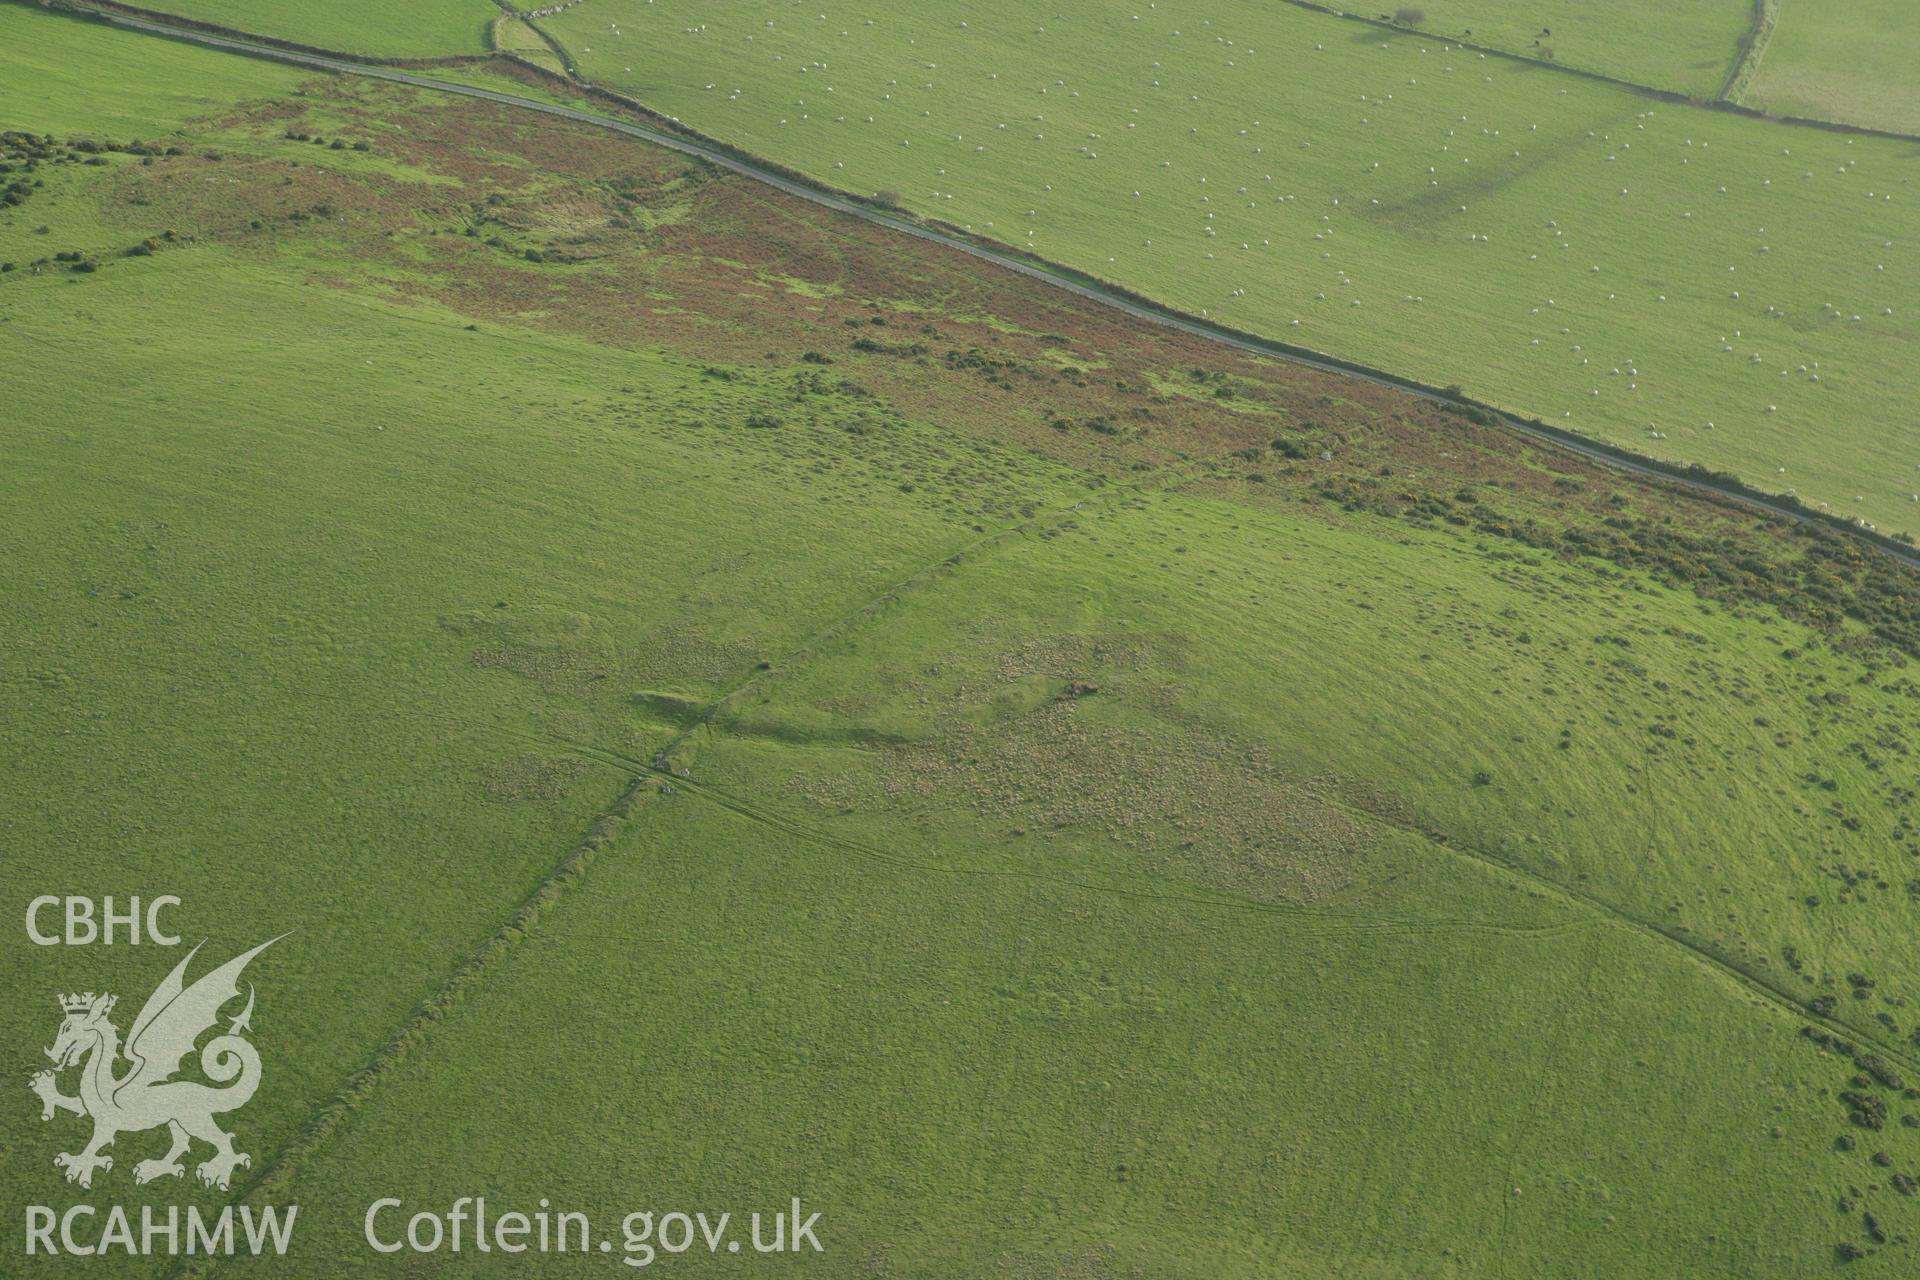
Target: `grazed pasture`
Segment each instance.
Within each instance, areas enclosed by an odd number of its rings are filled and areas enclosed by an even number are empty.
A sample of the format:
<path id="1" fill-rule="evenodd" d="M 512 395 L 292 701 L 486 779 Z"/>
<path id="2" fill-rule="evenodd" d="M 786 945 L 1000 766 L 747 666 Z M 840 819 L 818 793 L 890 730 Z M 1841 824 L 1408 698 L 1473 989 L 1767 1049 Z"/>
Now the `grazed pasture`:
<path id="1" fill-rule="evenodd" d="M 74 892 L 176 892 L 229 942 L 295 930 L 261 965 L 258 1038 L 273 1070 L 243 1129 L 263 1182 L 236 1194 L 304 1205 L 301 1244 L 275 1274 L 409 1273 L 360 1241 L 368 1189 L 427 1203 L 562 1196 L 606 1221 L 642 1206 L 768 1207 L 798 1193 L 824 1210 L 822 1274 L 1181 1275 L 1819 1273 L 1847 1246 L 1889 1275 L 1911 1266 L 1920 1135 L 1910 763 L 1920 598 L 1909 575 L 1850 542 L 1600 471 L 1388 390 L 1213 349 L 613 136 L 386 85 L 313 77 L 0 5 L 0 93 L 22 198 L 0 212 L 0 440 L 3 735 L 16 803 L 0 810 L 0 869 L 21 884 L 57 865 Z M 11 936 L 0 1029 L 30 1057 L 75 981 L 137 999 L 159 976 L 145 948 L 58 957 Z M 0 1118 L 0 1213 L 75 1196 L 39 1154 L 61 1149 L 24 1094 Z M 218 1203 L 216 1192 L 121 1181 L 116 1200 Z M 8 1274 L 64 1275 L 59 1260 L 8 1258 Z M 102 1275 L 171 1271 L 111 1257 Z"/>
<path id="2" fill-rule="evenodd" d="M 1044 17 L 1008 3 L 821 14 L 774 2 L 716 5 L 608 0 L 544 19 L 590 78 L 624 89 L 694 128 L 859 193 L 894 192 L 907 208 L 1138 290 L 1218 321 L 1472 393 L 1514 410 L 1666 458 L 1699 463 L 1895 531 L 1912 528 L 1920 460 L 1906 381 L 1920 318 L 1906 302 L 1920 289 L 1920 213 L 1910 144 L 1785 126 L 1660 101 L 1543 67 L 1455 48 L 1444 35 L 1394 34 L 1288 5 L 1232 0 L 1199 11 L 1078 5 Z"/>

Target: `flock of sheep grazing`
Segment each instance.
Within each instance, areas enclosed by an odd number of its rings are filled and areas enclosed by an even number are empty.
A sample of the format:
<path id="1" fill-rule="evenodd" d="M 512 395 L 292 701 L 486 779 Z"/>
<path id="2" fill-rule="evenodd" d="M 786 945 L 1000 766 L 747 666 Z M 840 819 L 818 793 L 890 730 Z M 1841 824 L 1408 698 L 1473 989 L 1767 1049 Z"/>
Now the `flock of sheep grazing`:
<path id="1" fill-rule="evenodd" d="M 1435 40 L 1391 39 L 1371 80 L 1329 95 L 1307 60 L 1328 53 L 1325 40 L 1261 54 L 1200 20 L 1179 25 L 1152 17 L 1151 3 L 1124 20 L 1142 25 L 1135 69 L 1074 64 L 1068 38 L 1045 76 L 1032 76 L 1032 60 L 993 65 L 996 47 L 1049 41 L 1044 23 L 990 33 L 956 17 L 920 19 L 911 37 L 892 33 L 890 65 L 865 50 L 854 32 L 873 17 L 842 27 L 817 10 L 717 31 L 704 22 L 680 29 L 683 39 L 739 41 L 740 84 L 702 79 L 699 92 L 764 109 L 778 128 L 907 128 L 885 143 L 910 158 L 883 172 L 871 136 L 852 143 L 832 167 L 899 188 L 902 172 L 925 180 L 906 204 L 1045 255 L 1082 259 L 1089 220 L 1134 227 L 1133 266 L 1196 261 L 1190 284 L 1219 290 L 1195 309 L 1249 327 L 1320 328 L 1331 351 L 1354 324 L 1444 325 L 1440 308 L 1424 307 L 1428 289 L 1449 290 L 1430 264 L 1458 260 L 1429 247 L 1444 238 L 1500 262 L 1526 358 L 1561 359 L 1560 389 L 1589 372 L 1584 405 L 1562 404 L 1556 417 L 1607 416 L 1617 423 L 1631 409 L 1588 415 L 1614 397 L 1631 403 L 1659 385 L 1669 412 L 1677 402 L 1676 344 L 1817 386 L 1828 373 L 1800 340 L 1808 319 L 1864 327 L 1896 315 L 1894 286 L 1874 294 L 1847 280 L 1851 305 L 1808 306 L 1763 227 L 1737 224 L 1752 201 L 1713 205 L 1734 184 L 1861 182 L 1855 162 L 1795 158 L 1795 145 L 1826 155 L 1852 139 L 1785 137 L 1775 164 L 1757 165 L 1751 146 L 1732 164 L 1688 133 L 1691 108 L 1652 106 L 1578 131 L 1542 104 L 1538 79 L 1525 96 L 1496 81 L 1485 54 Z M 1475 206 L 1540 166 L 1570 163 L 1594 166 L 1563 209 L 1543 204 L 1530 227 L 1515 219 L 1512 199 L 1496 202 L 1482 223 Z M 1652 235 L 1679 237 L 1725 269 L 1726 287 L 1710 294 L 1697 276 L 1650 285 L 1637 260 Z M 1814 430 L 1813 401 L 1754 386 L 1750 403 L 1717 403 L 1721 437 L 1791 406 L 1793 421 Z M 1568 258 L 1591 283 L 1527 301 L 1529 266 L 1565 254 L 1548 278 L 1566 280 Z M 1860 229 L 1902 227 L 1895 190 L 1862 188 Z M 1625 326 L 1650 359 L 1598 359 L 1577 329 L 1598 327 L 1614 342 Z M 1673 423 L 1640 413 L 1647 439 L 1716 428 L 1703 412 Z M 1341 321 L 1318 306 L 1421 308 L 1398 319 Z M 1635 182 L 1653 164 L 1715 175 L 1703 180 Z M 1235 72 L 1262 78 L 1258 92 L 1214 93 Z M 1882 233 L 1873 272 L 1884 276 L 1896 242 Z M 1331 122 L 1326 109 L 1338 98 L 1352 105 L 1344 125 Z M 1271 104 L 1264 115 L 1232 120 L 1251 100 Z M 1189 210 L 1183 225 L 1168 220 L 1169 207 Z M 651 24 L 648 37 L 672 39 L 664 24 Z M 828 53 L 847 40 L 845 67 Z M 610 21 L 608 39 L 628 35 Z"/>

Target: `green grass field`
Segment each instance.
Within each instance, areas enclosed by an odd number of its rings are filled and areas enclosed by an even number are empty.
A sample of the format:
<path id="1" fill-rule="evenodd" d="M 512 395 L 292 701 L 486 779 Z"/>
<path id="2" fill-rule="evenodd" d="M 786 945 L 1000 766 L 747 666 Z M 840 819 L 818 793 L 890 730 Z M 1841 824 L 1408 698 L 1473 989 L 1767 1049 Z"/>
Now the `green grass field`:
<path id="1" fill-rule="evenodd" d="M 903 427 L 884 463 L 835 458 L 844 494 L 879 484 L 897 495 L 856 542 L 846 517 L 791 483 L 810 464 L 770 447 L 739 463 L 762 478 L 732 498 L 784 533 L 772 548 L 747 524 L 734 542 L 715 539 L 706 519 L 713 449 L 633 429 L 634 390 L 673 401 L 702 380 L 697 368 L 523 333 L 468 335 L 453 316 L 302 286 L 300 262 L 269 271 L 195 245 L 71 287 L 67 276 L 8 282 L 0 308 L 33 377 L 7 379 L 10 524 L 7 532 L 10 773 L 32 802 L 7 809 L 8 882 L 23 885 L 52 865 L 65 892 L 181 894 L 228 943 L 296 931 L 263 969 L 275 1023 L 313 1037 L 277 1055 L 252 1149 L 273 1149 L 522 901 L 621 788 L 554 745 L 578 738 L 643 756 L 669 732 L 634 703 L 637 688 L 700 702 L 760 655 L 793 647 L 821 612 L 850 607 L 968 531 L 963 512 L 940 512 L 937 482 L 912 499 L 894 489 L 896 466 L 963 467 L 972 462 Z M 7 965 L 25 999 L 8 1005 L 5 1024 L 20 1043 L 45 1043 L 54 987 L 75 965 L 12 934 Z M 105 954 L 89 979 L 133 1001 L 159 977 L 141 953 Z M 44 1145 L 36 1112 L 7 1109 L 8 1146 Z M 744 416 L 773 394 L 695 396 L 703 411 Z M 32 330 L 81 326 L 76 311 L 113 317 L 83 340 L 51 344 Z M 1047 475 L 1025 468 L 1006 500 L 1048 496 Z M 45 1193 L 40 1159 L 8 1196 Z"/>
<path id="2" fill-rule="evenodd" d="M 198 21 L 329 50 L 383 58 L 422 58 L 487 52 L 487 32 L 502 10 L 490 0 L 409 0 L 403 5 L 371 3 L 367 0 L 330 0 L 326 3 L 308 3 L 303 0 L 157 0 L 146 8 Z"/>
<path id="3" fill-rule="evenodd" d="M 547 21 L 590 77 L 620 86 L 693 127 L 855 191 L 897 190 L 907 207 L 1129 286 L 1215 320 L 1466 391 L 1513 409 L 1663 457 L 1702 463 L 1894 530 L 1912 528 L 1919 449 L 1904 378 L 1920 321 L 1904 303 L 1920 285 L 1911 147 L 1673 107 L 1544 69 L 1461 52 L 1427 36 L 1395 36 L 1286 5 L 1222 4 L 1206 20 L 1078 7 L 1044 23 L 1011 6 L 982 5 L 929 22 L 902 9 L 883 20 L 834 23 L 772 5 L 614 5 L 580 6 Z"/>
<path id="4" fill-rule="evenodd" d="M 1743 101 L 1774 113 L 1843 122 L 1910 134 L 1920 132 L 1920 79 L 1912 72 L 1920 52 L 1920 13 L 1896 0 L 1854 0 L 1840 5 L 1826 0 L 1800 0 L 1782 5 L 1780 18 L 1755 79 Z"/>
<path id="5" fill-rule="evenodd" d="M 565 75 L 565 67 L 554 52 L 523 19 L 502 15 L 493 25 L 492 46 L 503 52 L 528 61 L 557 75 Z"/>
<path id="6" fill-rule="evenodd" d="M 4 35 L 9 74 L 0 84 L 0 128 L 137 137 L 165 133 L 191 118 L 212 114 L 246 97 L 289 92 L 299 80 L 288 68 L 246 59 L 211 59 L 188 50 L 157 46 L 151 38 L 88 22 L 37 20 L 23 5 L 0 5 L 0 35 Z M 98 90 L 103 80 L 115 86 L 111 95 Z"/>
<path id="7" fill-rule="evenodd" d="M 1230 501 L 1180 494 L 1122 503 L 963 567 L 775 681 L 684 760 L 698 782 L 650 802 L 620 869 L 568 902 L 553 933 L 406 1076 L 304 1191 L 381 1179 L 385 1151 L 432 1125 L 454 1080 L 510 1094 L 513 1079 L 552 1079 L 568 1096 L 648 1097 L 648 1106 L 567 1124 L 561 1147 L 606 1163 L 578 1192 L 607 1216 L 634 1182 L 647 1203 L 751 1196 L 772 1184 L 761 1142 L 708 1153 L 698 1137 L 716 1110 L 747 1133 L 779 1129 L 795 1095 L 832 1098 L 833 1120 L 774 1164 L 788 1182 L 834 1186 L 862 1238 L 895 1242 L 854 1261 L 907 1273 L 1160 1274 L 1641 1274 L 1675 1251 L 1703 1274 L 1811 1274 L 1826 1262 L 1831 1207 L 1787 1172 L 1833 1170 L 1830 1067 L 1780 1047 L 1798 1025 L 1698 957 L 1583 901 L 1648 898 L 1649 915 L 1711 946 L 1723 887 L 1759 911 L 1741 926 L 1833 954 L 1825 918 L 1770 907 L 1792 880 L 1790 817 L 1772 835 L 1644 812 L 1704 815 L 1723 780 L 1693 757 L 1740 742 L 1742 725 L 1687 721 L 1695 746 L 1650 758 L 1639 723 L 1608 726 L 1610 700 L 1546 690 L 1593 645 L 1584 622 L 1619 610 L 1649 699 L 1697 697 L 1716 658 L 1763 676 L 1778 658 L 1742 648 L 1740 623 L 1630 580 L 1601 587 L 1584 571 L 1510 563 L 1491 590 L 1482 555 L 1448 535 L 1390 539 L 1368 521 L 1337 529 Z M 527 1098 L 499 1140 L 473 1126 L 442 1133 L 391 1195 L 433 1204 L 446 1176 L 529 1191 L 578 1168 L 572 1156 L 527 1151 L 547 1109 Z M 1728 764 L 1761 796 L 1800 765 L 1767 744 Z M 924 1223 L 929 1198 L 988 1228 L 955 1243 Z M 353 1256 L 358 1223 L 339 1221 L 313 1274 Z M 1818 730 L 1787 689 L 1745 707 Z M 627 955 L 608 959 L 629 903 L 652 906 Z M 613 1071 L 576 1046 L 612 1040 L 639 1047 Z M 1469 753 L 1439 753 L 1421 730 L 1438 715 Z M 636 993 L 630 1005 L 598 1000 L 611 966 Z M 1500 692 L 1471 714 L 1452 690 L 1477 681 Z M 703 1010 L 700 1032 L 632 1010 Z M 1064 1162 L 1000 1145 L 1009 1126 Z M 1099 688 L 1071 704 L 1056 699 L 1069 677 Z M 1542 750 L 1563 724 L 1576 725 L 1572 751 Z M 1684 1201 L 1715 1224 L 1692 1228 L 1671 1211 Z M 1330 645 L 1361 617 L 1366 646 Z M 1608 829 L 1652 836 L 1653 849 L 1618 843 Z M 1433 675 L 1421 649 L 1467 668 Z M 1490 765 L 1496 782 L 1476 789 L 1462 773 Z M 1524 606 L 1528 642 L 1501 626 Z M 705 956 L 691 977 L 668 957 Z M 1228 1235 L 1223 1219 L 1267 1226 Z"/>
<path id="8" fill-rule="evenodd" d="M 1499 0 L 1434 0 L 1424 5 L 1383 7 L 1378 14 L 1391 15 L 1410 6 L 1425 15 L 1418 29 L 1437 39 L 1457 39 L 1635 83 L 1709 99 L 1717 94 L 1736 60 L 1739 37 L 1749 28 L 1755 11 L 1751 0 L 1712 0 L 1683 6 L 1640 0 L 1603 5 L 1564 0 L 1518 6 Z"/>
<path id="9" fill-rule="evenodd" d="M 0 131 L 19 202 L 0 210 L 1 735 L 12 803 L 0 807 L 0 874 L 17 894 L 179 894 L 178 922 L 218 958 L 291 930 L 255 967 L 263 1090 L 232 1122 L 255 1161 L 227 1191 L 129 1176 L 160 1138 L 127 1134 L 92 1190 L 66 1185 L 50 1160 L 85 1131 L 71 1115 L 44 1124 L 24 1084 L 58 1023 L 57 990 L 114 990 L 125 1020 L 177 955 L 155 947 L 67 950 L 0 936 L 16 1099 L 0 1111 L 0 1220 L 39 1205 L 300 1204 L 286 1259 L 91 1258 L 104 1276 L 611 1274 L 628 1211 L 818 1209 L 825 1253 L 776 1261 L 694 1251 L 655 1259 L 670 1271 L 868 1276 L 1900 1276 L 1912 1271 L 1920 1219 L 1920 963 L 1910 947 L 1920 841 L 1911 812 L 1920 597 L 1913 574 L 1848 539 L 1598 468 L 1394 391 L 1207 345 L 617 136 L 496 104 L 269 65 L 0 4 Z M 469 1195 L 587 1211 L 614 1256 L 374 1253 L 361 1234 L 375 1196 L 438 1211 Z M 1816 385 L 1650 343 L 1615 384 L 1768 377 L 1769 395 L 1899 400 L 1904 318 L 1794 330 L 1835 376 Z M 1867 169 L 1806 188 L 1842 258 L 1886 210 L 1835 193 L 1901 172 L 1898 150 L 1796 132 Z M 1464 257 L 1461 283 L 1423 286 L 1432 326 L 1340 328 L 1397 347 L 1480 344 Z M 1363 239 L 1381 277 L 1406 250 L 1384 217 L 1284 206 L 1301 234 Z M 1562 156 L 1483 200 L 1545 199 L 1595 89 L 1543 118 Z M 1079 228 L 1127 231 L 1065 190 L 1035 240 Z M 1875 434 L 1862 427 L 1794 456 L 1844 475 Z M 53 1278 L 77 1268 L 6 1237 L 0 1273 Z M 1440 59 L 1412 39 L 1325 50 L 1342 58 Z M 1673 127 L 1665 111 L 1613 124 L 1620 145 Z M 1665 225 L 1652 269 L 1679 271 L 1685 237 Z M 1570 230 L 1607 201 L 1561 186 Z M 1502 366 L 1518 386 L 1552 381 L 1529 355 Z M 1286 126 L 1331 151 L 1335 116 Z M 1608 313 L 1570 289 L 1568 328 Z M 1553 73 L 1487 69 L 1517 93 Z M 1758 217 L 1764 188 L 1715 217 Z M 612 20 L 591 0 L 559 24 Z"/>
<path id="10" fill-rule="evenodd" d="M 1611 926 L 1507 890 L 1496 875 L 1429 865 L 1407 846 L 1375 849 L 1401 881 L 1319 914 L 1279 913 L 1110 893 L 1036 876 L 951 873 L 972 842 L 915 836 L 916 865 L 891 864 L 691 800 L 651 804 L 605 877 L 576 895 L 516 968 L 482 994 L 291 1193 L 324 1204 L 340 1184 L 370 1184 L 412 1206 L 439 1203 L 449 1185 L 489 1185 L 506 1203 L 567 1186 L 572 1201 L 611 1221 L 632 1207 L 701 1203 L 766 1204 L 805 1186 L 842 1253 L 808 1260 L 823 1274 L 1072 1276 L 1481 1275 L 1499 1270 L 1602 1276 L 1640 1273 L 1681 1252 L 1699 1274 L 1810 1274 L 1826 1264 L 1833 1211 L 1766 1169 L 1832 1163 L 1820 1060 L 1780 1054 L 1792 1026 Z M 364 1255 L 356 1213 L 328 1217 L 299 1275 L 335 1274 Z M 487 1125 L 443 1121 L 450 1087 L 501 1100 Z M 739 1263 L 690 1253 L 670 1260 L 675 1270 L 724 1275 Z M 1655 1047 L 1697 1034 L 1706 1042 L 1683 1066 Z M 588 1275 L 604 1263 L 577 1257 L 549 1259 L 549 1270 Z M 471 1258 L 476 1273 L 512 1274 L 510 1261 Z M 1681 1082 L 1699 1070 L 1716 1078 L 1704 1095 Z M 630 1049 L 609 1063 L 588 1048 L 612 1042 Z M 545 1089 L 581 1100 L 556 1116 Z M 389 1153 L 402 1147 L 418 1158 L 396 1171 Z"/>

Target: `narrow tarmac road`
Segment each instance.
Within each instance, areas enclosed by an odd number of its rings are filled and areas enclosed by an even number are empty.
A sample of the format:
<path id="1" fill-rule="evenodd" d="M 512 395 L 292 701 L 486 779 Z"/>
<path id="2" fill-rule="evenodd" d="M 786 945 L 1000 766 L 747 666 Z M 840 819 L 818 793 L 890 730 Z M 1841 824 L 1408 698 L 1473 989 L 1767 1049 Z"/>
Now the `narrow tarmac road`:
<path id="1" fill-rule="evenodd" d="M 339 73 L 387 80 L 431 90 L 479 98 L 608 130 L 680 152 L 836 212 L 958 251 L 1140 319 L 1239 350 L 1397 389 L 1440 404 L 1466 404 L 1490 414 L 1503 429 L 1618 471 L 1643 476 L 1736 502 L 1783 518 L 1851 534 L 1867 546 L 1919 570 L 1920 555 L 1845 522 L 1686 475 L 1680 469 L 1537 422 L 1510 417 L 1492 406 L 1449 395 L 1439 388 L 1290 345 L 1233 331 L 1169 308 L 1139 301 L 1071 276 L 1065 267 L 1052 268 L 859 204 L 696 141 L 620 119 L 410 71 L 290 50 L 75 4 L 60 6 L 125 28 L 243 54 Z"/>

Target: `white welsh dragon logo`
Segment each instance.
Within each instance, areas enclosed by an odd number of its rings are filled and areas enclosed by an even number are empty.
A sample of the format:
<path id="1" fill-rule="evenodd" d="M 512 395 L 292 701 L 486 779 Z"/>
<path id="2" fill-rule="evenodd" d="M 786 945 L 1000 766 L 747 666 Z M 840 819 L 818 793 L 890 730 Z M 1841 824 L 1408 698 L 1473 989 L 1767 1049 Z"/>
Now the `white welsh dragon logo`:
<path id="1" fill-rule="evenodd" d="M 241 1034 L 249 1030 L 255 997 L 249 983 L 246 1007 L 229 1021 L 227 1032 L 210 1039 L 200 1051 L 199 1068 L 219 1089 L 193 1080 L 172 1080 L 200 1036 L 218 1022 L 221 1007 L 239 996 L 238 979 L 245 966 L 278 938 L 255 947 L 186 986 L 182 980 L 198 945 L 180 962 L 147 1000 L 132 1025 L 123 1051 L 131 1067 L 116 1075 L 122 1051 L 118 1028 L 108 1019 L 117 997 L 89 992 L 60 997 L 64 1018 L 54 1045 L 45 1051 L 55 1067 L 35 1073 L 29 1084 L 41 1100 L 43 1122 L 61 1110 L 92 1117 L 95 1127 L 91 1141 L 78 1153 L 60 1153 L 53 1158 L 68 1180 L 90 1188 L 95 1170 L 112 1170 L 112 1158 L 102 1153 L 120 1134 L 167 1126 L 172 1144 L 163 1157 L 138 1161 L 134 1170 L 136 1183 L 185 1173 L 180 1160 L 195 1138 L 211 1145 L 215 1153 L 195 1169 L 200 1182 L 226 1190 L 235 1168 L 251 1165 L 250 1156 L 234 1150 L 232 1139 L 212 1118 L 241 1108 L 255 1094 L 261 1071 L 258 1052 Z M 60 1094 L 56 1073 L 80 1066 L 77 1097 Z"/>

